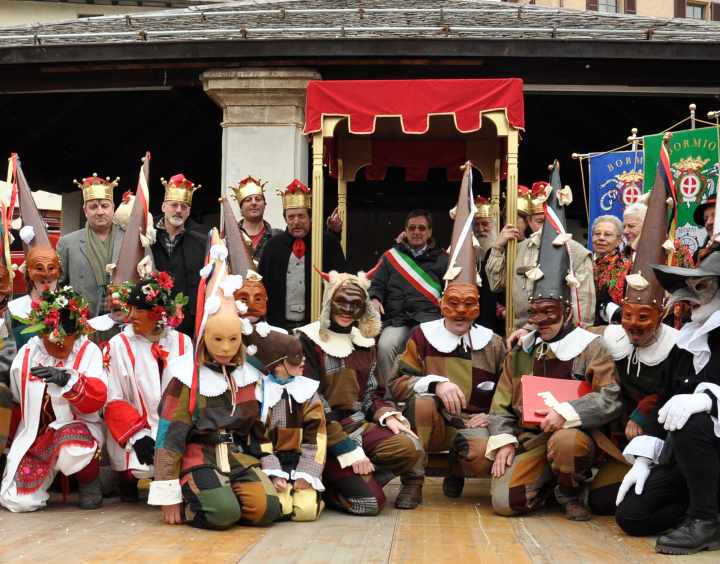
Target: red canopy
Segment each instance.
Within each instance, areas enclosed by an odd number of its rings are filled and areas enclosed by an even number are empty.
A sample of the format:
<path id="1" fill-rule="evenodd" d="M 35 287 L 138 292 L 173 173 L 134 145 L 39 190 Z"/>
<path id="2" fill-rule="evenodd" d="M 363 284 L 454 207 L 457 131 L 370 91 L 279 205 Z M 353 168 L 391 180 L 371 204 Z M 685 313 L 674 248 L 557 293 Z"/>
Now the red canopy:
<path id="1" fill-rule="evenodd" d="M 523 84 L 520 78 L 505 79 L 456 79 L 310 81 L 307 89 L 305 134 L 322 131 L 322 116 L 347 116 L 349 132 L 355 134 L 370 134 L 374 132 L 377 117 L 400 117 L 403 132 L 407 134 L 426 134 L 429 128 L 429 115 L 453 115 L 456 129 L 463 134 L 480 130 L 482 112 L 496 110 L 505 110 L 510 124 L 517 129 L 524 129 L 524 119 Z"/>

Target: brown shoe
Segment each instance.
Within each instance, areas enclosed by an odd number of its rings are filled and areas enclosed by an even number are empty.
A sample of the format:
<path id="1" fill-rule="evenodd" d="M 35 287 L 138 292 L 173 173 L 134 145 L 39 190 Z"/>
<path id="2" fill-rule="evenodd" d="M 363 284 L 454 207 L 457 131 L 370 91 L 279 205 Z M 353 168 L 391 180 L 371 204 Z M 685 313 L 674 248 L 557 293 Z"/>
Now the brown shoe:
<path id="1" fill-rule="evenodd" d="M 587 521 L 591 519 L 591 514 L 589 509 L 578 500 L 571 500 L 565 504 L 565 515 L 568 520 L 575 521 Z"/>
<path id="2" fill-rule="evenodd" d="M 422 503 L 422 491 L 423 483 L 410 483 L 408 484 L 402 484 L 401 488 L 395 501 L 395 507 L 399 509 L 415 509 L 418 505 Z"/>

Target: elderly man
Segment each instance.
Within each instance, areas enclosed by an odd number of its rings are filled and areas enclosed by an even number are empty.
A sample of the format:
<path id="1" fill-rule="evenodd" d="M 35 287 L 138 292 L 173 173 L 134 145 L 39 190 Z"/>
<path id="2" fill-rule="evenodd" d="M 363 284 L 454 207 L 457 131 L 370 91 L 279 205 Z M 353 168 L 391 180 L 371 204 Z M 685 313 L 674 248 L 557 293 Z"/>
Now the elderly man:
<path id="1" fill-rule="evenodd" d="M 75 184 L 82 190 L 84 203 L 83 209 L 87 222 L 85 227 L 61 237 L 57 245 L 57 252 L 60 258 L 63 271 L 58 286 L 70 285 L 85 297 L 93 317 L 106 313 L 106 290 L 111 277 L 106 269 L 108 264 L 114 264 L 117 260 L 124 233 L 123 229 L 113 223 L 114 208 L 113 189 L 118 185 L 119 177 L 112 181 L 94 174 Z"/>
<path id="2" fill-rule="evenodd" d="M 268 295 L 267 322 L 291 331 L 310 322 L 311 256 L 311 196 L 310 189 L 296 178 L 286 189 L 282 196 L 285 218 L 287 225 L 286 231 L 272 237 L 264 249 L 258 268 Z M 322 266 L 324 271 L 335 270 L 342 273 L 346 270 L 346 260 L 337 238 L 324 231 L 323 236 L 323 253 Z"/>
<path id="3" fill-rule="evenodd" d="M 440 318 L 439 302 L 442 291 L 442 279 L 448 264 L 448 258 L 443 249 L 437 247 L 432 237 L 432 217 L 426 210 L 418 209 L 410 212 L 405 222 L 404 238 L 382 256 L 380 265 L 373 278 L 369 293 L 375 307 L 384 317 L 383 329 L 378 340 L 378 373 L 383 384 L 391 376 L 396 356 L 402 352 L 414 327 L 421 323 Z"/>
<path id="4" fill-rule="evenodd" d="M 474 235 L 478 245 L 476 249 L 477 261 L 477 269 L 480 274 L 480 315 L 477 320 L 479 324 L 490 329 L 498 334 L 504 332 L 503 321 L 499 313 L 503 306 L 499 295 L 491 290 L 485 272 L 485 264 L 491 248 L 497 238 L 497 230 L 490 203 L 484 196 L 475 196 L 476 211 L 473 226 Z"/>
<path id="5" fill-rule="evenodd" d="M 506 225 L 501 231 L 488 257 L 485 269 L 491 289 L 495 292 L 501 292 L 505 288 L 506 266 L 506 248 L 508 240 L 513 239 L 518 242 L 513 283 L 514 331 L 509 337 L 508 345 L 512 346 L 518 339 L 536 328 L 529 321 L 529 298 L 533 291 L 534 281 L 531 276 L 538 259 L 541 229 L 544 219 L 544 204 L 549 192 L 549 184 L 545 182 L 535 182 L 531 191 L 518 192 L 517 210 L 519 218 L 523 218 L 533 234 L 525 238 L 518 226 Z M 579 286 L 571 291 L 573 302 L 573 315 L 576 324 L 587 326 L 593 325 L 595 314 L 595 293 L 591 253 L 586 248 L 574 240 L 569 240 L 568 245 L 572 267 Z"/>
<path id="6" fill-rule="evenodd" d="M 151 246 L 155 266 L 158 271 L 168 272 L 174 281 L 173 294 L 184 293 L 189 299 L 183 322 L 177 328 L 178 332 L 194 337 L 196 296 L 200 277 L 199 271 L 203 268 L 206 251 L 206 237 L 188 227 L 194 191 L 200 188 L 181 174 L 172 176 L 169 181 L 161 180 L 165 188 L 165 195 L 162 207 L 163 216 L 156 225 L 157 233 L 156 242 Z"/>
<path id="7" fill-rule="evenodd" d="M 647 210 L 647 206 L 641 202 L 637 202 L 627 206 L 623 211 L 622 234 L 626 244 L 624 251 L 627 256 L 634 260 L 634 254 L 637 247 L 638 239 L 641 233 L 645 217 Z"/>

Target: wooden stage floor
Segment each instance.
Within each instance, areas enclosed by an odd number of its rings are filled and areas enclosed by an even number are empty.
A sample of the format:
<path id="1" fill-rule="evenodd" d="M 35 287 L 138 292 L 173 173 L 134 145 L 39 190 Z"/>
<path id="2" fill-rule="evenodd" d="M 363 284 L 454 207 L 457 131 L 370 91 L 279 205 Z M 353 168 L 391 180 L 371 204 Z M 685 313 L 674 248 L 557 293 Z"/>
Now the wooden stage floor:
<path id="1" fill-rule="evenodd" d="M 585 523 L 567 522 L 557 507 L 525 518 L 503 518 L 493 514 L 487 494 L 487 482 L 468 480 L 462 499 L 447 499 L 441 493 L 441 478 L 430 478 L 425 489 L 425 503 L 415 511 L 400 511 L 391 506 L 399 486 L 395 481 L 387 487 L 388 505 L 378 518 L 354 517 L 327 510 L 316 523 L 278 523 L 267 529 L 237 527 L 225 532 L 203 531 L 184 526 L 168 526 L 161 523 L 158 510 L 145 505 L 122 504 L 116 499 L 106 499 L 104 507 L 96 511 L 83 511 L 70 504 L 54 503 L 45 510 L 30 514 L 13 514 L 0 509 L 0 562 L 29 562 L 62 563 L 109 562 L 164 564 L 204 562 L 208 564 L 241 563 L 281 564 L 292 563 L 433 563 L 446 562 L 455 564 L 484 563 L 602 563 L 619 562 L 624 564 L 685 563 L 702 564 L 720 562 L 720 551 L 687 557 L 670 557 L 656 554 L 653 549 L 654 539 L 638 539 L 624 536 L 611 518 L 597 518 Z"/>

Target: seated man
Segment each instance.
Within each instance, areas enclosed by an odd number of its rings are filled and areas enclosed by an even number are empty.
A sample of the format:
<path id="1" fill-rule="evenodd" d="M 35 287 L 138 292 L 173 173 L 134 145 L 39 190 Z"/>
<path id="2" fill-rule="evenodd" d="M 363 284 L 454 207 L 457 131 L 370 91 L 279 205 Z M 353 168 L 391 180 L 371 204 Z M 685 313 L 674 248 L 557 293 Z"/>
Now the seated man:
<path id="1" fill-rule="evenodd" d="M 378 374 L 381 381 L 386 383 L 391 374 L 396 357 L 402 352 L 413 328 L 420 323 L 440 318 L 439 303 L 442 290 L 442 278 L 447 269 L 448 258 L 443 249 L 437 247 L 432 237 L 432 217 L 427 211 L 418 209 L 410 212 L 405 221 L 404 240 L 383 254 L 380 265 L 373 278 L 369 293 L 374 306 L 384 317 L 383 329 L 378 339 Z"/>
<path id="2" fill-rule="evenodd" d="M 576 326 L 572 319 L 569 283 L 575 283 L 566 246 L 561 244 L 564 227 L 564 210 L 555 200 L 560 183 L 556 165 L 552 180 L 553 190 L 548 200 L 548 213 L 555 221 L 546 221 L 542 231 L 539 259 L 530 307 L 530 322 L 538 328 L 520 340 L 520 346 L 508 353 L 490 410 L 489 437 L 486 456 L 493 460 L 491 490 L 493 508 L 497 514 L 508 516 L 526 513 L 543 506 L 544 494 L 555 483 L 555 498 L 565 509 L 566 517 L 571 520 L 588 520 L 591 515 L 582 500 L 585 488 L 591 477 L 601 434 L 597 430 L 618 417 L 623 409 L 613 361 L 598 336 Z M 591 387 L 591 392 L 572 401 L 549 405 L 539 429 L 524 423 L 521 384 L 523 374 L 552 378 L 583 380 Z"/>
<path id="3" fill-rule="evenodd" d="M 384 386 L 376 379 L 375 338 L 379 330 L 379 316 L 370 303 L 367 289 L 370 284 L 365 276 L 329 272 L 319 320 L 297 329 L 305 355 L 304 375 L 320 381 L 318 391 L 325 407 L 328 457 L 323 475 L 326 502 L 336 508 L 357 515 L 378 515 L 385 503 L 383 487 L 395 475 L 401 476 L 402 486 L 396 500 L 396 508 L 413 509 L 420 503 L 424 476 L 421 464 L 423 452 L 409 425 L 392 402 L 385 400 Z"/>
<path id="4" fill-rule="evenodd" d="M 130 309 L 128 325 L 108 342 L 108 400 L 104 413 L 108 434 L 107 446 L 112 468 L 119 473 L 120 492 L 123 501 L 138 501 L 137 478 L 152 478 L 154 453 L 159 421 L 158 408 L 165 388 L 172 377 L 172 365 L 181 362 L 193 362 L 182 358 L 193 359 L 193 344 L 188 336 L 174 329 L 182 321 L 182 307 L 187 300 L 183 294 L 172 295 L 173 280 L 168 273 L 158 272 L 133 284 L 126 302 Z"/>
<path id="5" fill-rule="evenodd" d="M 469 167 L 459 195 L 450 257 L 452 261 L 445 278 L 450 280 L 442 298 L 441 307 L 443 318 L 422 323 L 414 329 L 388 383 L 395 400 L 406 402 L 405 415 L 410 421 L 413 429 L 420 437 L 426 452 L 450 451 L 450 475 L 442 484 L 446 496 L 457 497 L 462 493 L 465 475 L 477 476 L 488 472 L 490 466 L 484 455 L 487 441 L 487 414 L 505 354 L 503 340 L 489 329 L 474 323 L 480 312 L 476 265 L 471 232 L 462 229 L 473 217 L 468 205 Z"/>
<path id="6" fill-rule="evenodd" d="M 0 504 L 14 513 L 34 511 L 45 506 L 49 497 L 48 490 L 58 472 L 76 477 L 79 485 L 79 506 L 84 509 L 97 509 L 103 504 L 99 478 L 99 455 L 103 442 L 103 429 L 99 413 L 106 401 L 107 388 L 100 349 L 84 334 L 89 328 L 87 321 L 90 313 L 84 298 L 68 286 L 60 290 L 45 293 L 31 310 L 28 329 L 39 332 L 20 349 L 11 367 L 10 384 L 14 399 L 21 407 L 21 419 L 9 452 L 0 490 Z"/>
<path id="7" fill-rule="evenodd" d="M 664 426 L 657 433 L 637 436 L 625 449 L 625 455 L 633 464 L 620 489 L 616 519 L 622 529 L 630 535 L 653 535 L 665 532 L 656 541 L 656 551 L 667 554 L 690 554 L 705 550 L 720 550 L 720 524 L 717 518 L 720 505 L 720 428 L 718 424 L 718 400 L 720 393 L 720 253 L 716 251 L 708 255 L 695 269 L 661 266 L 655 266 L 655 273 L 663 287 L 673 293 L 672 301 L 685 300 L 692 306 L 691 321 L 680 330 L 677 343 L 680 353 L 666 372 L 664 381 L 658 383 L 657 421 Z"/>

